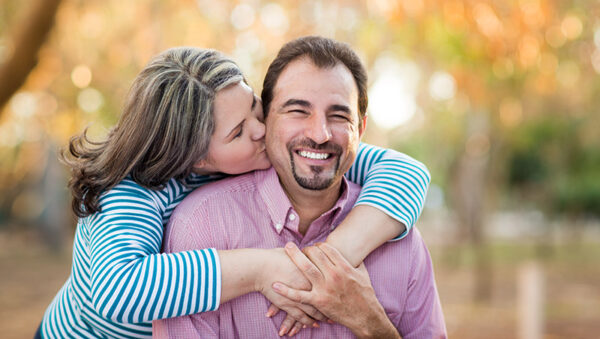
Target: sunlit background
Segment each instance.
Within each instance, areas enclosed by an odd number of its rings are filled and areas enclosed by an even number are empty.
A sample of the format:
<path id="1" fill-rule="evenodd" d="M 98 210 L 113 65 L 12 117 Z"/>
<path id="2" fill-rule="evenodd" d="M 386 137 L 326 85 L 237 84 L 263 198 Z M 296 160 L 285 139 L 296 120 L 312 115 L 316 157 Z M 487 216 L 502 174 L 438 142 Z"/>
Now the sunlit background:
<path id="1" fill-rule="evenodd" d="M 523 0 L 489 1 L 466 0 L 272 1 L 156 0 L 3 0 L 0 4 L 0 320 L 3 338 L 31 338 L 47 305 L 69 274 L 74 220 L 69 208 L 66 173 L 56 156 L 71 136 L 89 126 L 90 136 L 100 139 L 117 120 L 129 84 L 151 56 L 169 47 L 181 45 L 208 47 L 224 51 L 239 63 L 255 90 L 259 92 L 267 66 L 283 43 L 298 36 L 317 34 L 348 42 L 356 49 L 369 71 L 369 123 L 364 141 L 405 152 L 427 164 L 433 176 L 425 209 L 418 224 L 432 253 L 449 335 L 454 338 L 597 338 L 600 331 L 600 20 L 600 1 Z M 35 26 L 54 16 L 54 22 L 45 29 Z M 25 61 L 37 55 L 37 63 L 28 67 Z M 25 70 L 21 80 L 16 70 Z"/>

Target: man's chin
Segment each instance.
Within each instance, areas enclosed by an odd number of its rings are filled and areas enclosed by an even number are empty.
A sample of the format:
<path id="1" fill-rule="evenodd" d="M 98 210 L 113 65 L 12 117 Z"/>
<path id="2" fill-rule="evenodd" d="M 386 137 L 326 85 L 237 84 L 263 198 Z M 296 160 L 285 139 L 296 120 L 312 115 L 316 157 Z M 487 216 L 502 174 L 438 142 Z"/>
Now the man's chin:
<path id="1" fill-rule="evenodd" d="M 324 190 L 332 186 L 334 177 L 325 178 L 317 176 L 309 177 L 300 176 L 294 173 L 294 177 L 296 181 L 299 186 L 305 189 L 312 190 Z"/>

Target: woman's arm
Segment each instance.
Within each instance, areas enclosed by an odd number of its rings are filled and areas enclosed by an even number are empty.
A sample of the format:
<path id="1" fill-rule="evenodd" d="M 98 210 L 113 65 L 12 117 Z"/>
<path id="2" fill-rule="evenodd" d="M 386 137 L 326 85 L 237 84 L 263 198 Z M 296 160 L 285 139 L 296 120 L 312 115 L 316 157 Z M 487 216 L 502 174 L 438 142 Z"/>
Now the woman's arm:
<path id="1" fill-rule="evenodd" d="M 354 208 L 345 219 L 327 238 L 327 242 L 339 250 L 352 265 L 358 266 L 368 254 L 385 242 L 394 238 L 399 240 L 406 235 L 414 225 L 422 210 L 430 180 L 430 175 L 426 167 L 418 161 L 404 154 L 392 150 L 361 143 L 353 165 L 346 175 L 349 180 L 358 184 L 363 187 Z"/>
<path id="2" fill-rule="evenodd" d="M 101 199 L 102 211 L 87 219 L 86 231 L 89 235 L 89 263 L 82 259 L 81 266 L 89 265 L 89 288 L 95 310 L 105 317 L 123 323 L 136 323 L 218 309 L 221 284 L 220 264 L 217 251 L 213 249 L 194 250 L 178 253 L 160 254 L 163 237 L 162 212 L 153 198 L 147 191 L 131 181 L 124 181 L 109 192 Z M 82 239 L 75 244 L 86 242 Z"/>
<path id="3" fill-rule="evenodd" d="M 126 181 L 117 186 L 101 199 L 102 211 L 91 217 L 84 233 L 89 232 L 90 258 L 90 291 L 95 310 L 106 318 L 123 323 L 138 323 L 216 310 L 221 303 L 250 292 L 259 291 L 284 310 L 307 325 L 312 325 L 315 319 L 323 320 L 324 316 L 311 306 L 294 303 L 274 292 L 270 287 L 273 278 L 292 283 L 297 288 L 309 288 L 308 282 L 291 262 L 282 249 L 244 249 L 225 251 L 218 251 L 213 248 L 195 250 L 206 246 L 200 246 L 185 232 L 179 232 L 177 247 L 173 247 L 168 234 L 163 235 L 162 213 L 154 198 L 144 189 L 132 182 Z M 160 253 L 164 235 L 164 251 L 176 253 Z M 79 239 L 75 244 L 83 244 L 87 240 Z"/>

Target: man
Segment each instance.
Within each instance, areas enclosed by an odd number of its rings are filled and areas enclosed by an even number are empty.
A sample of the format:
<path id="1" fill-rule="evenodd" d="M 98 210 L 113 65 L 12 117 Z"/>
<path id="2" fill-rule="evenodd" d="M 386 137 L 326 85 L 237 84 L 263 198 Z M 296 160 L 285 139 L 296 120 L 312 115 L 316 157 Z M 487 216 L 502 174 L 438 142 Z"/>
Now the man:
<path id="1" fill-rule="evenodd" d="M 434 338 L 445 337 L 445 328 L 429 255 L 418 231 L 414 230 L 401 241 L 383 245 L 372 253 L 358 269 L 353 268 L 331 247 L 321 243 L 349 212 L 358 196 L 360 187 L 346 181 L 343 175 L 352 165 L 366 122 L 366 73 L 356 54 L 347 46 L 329 39 L 306 37 L 292 41 L 284 46 L 269 68 L 263 90 L 263 102 L 266 114 L 266 149 L 274 168 L 220 181 L 193 193 L 178 207 L 166 232 L 165 247 L 166 251 L 179 251 L 191 246 L 227 249 L 254 247 L 269 248 L 286 246 L 286 251 L 312 283 L 311 291 L 293 290 L 282 284 L 275 284 L 274 289 L 292 299 L 312 304 L 335 323 L 321 323 L 318 328 L 305 328 L 297 334 L 302 337 L 321 338 L 343 337 Z M 159 336 L 183 337 L 195 334 L 202 337 L 276 337 L 284 314 L 269 318 L 262 315 L 269 302 L 258 293 L 250 293 L 224 304 L 217 311 L 155 322 Z M 295 246 L 306 247 L 307 258 Z"/>

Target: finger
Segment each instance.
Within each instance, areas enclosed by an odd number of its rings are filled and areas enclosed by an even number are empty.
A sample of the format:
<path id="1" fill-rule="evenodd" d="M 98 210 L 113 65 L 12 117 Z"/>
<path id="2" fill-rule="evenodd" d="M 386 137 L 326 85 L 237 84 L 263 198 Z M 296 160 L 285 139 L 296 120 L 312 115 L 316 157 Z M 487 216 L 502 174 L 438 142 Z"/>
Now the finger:
<path id="1" fill-rule="evenodd" d="M 316 245 L 328 258 L 334 265 L 339 266 L 345 266 L 348 268 L 354 268 L 338 250 L 332 246 L 326 243 L 320 243 Z"/>
<path id="2" fill-rule="evenodd" d="M 316 320 L 315 320 L 311 318 L 299 308 L 295 307 L 289 307 L 291 308 L 287 308 L 281 309 L 287 312 L 287 316 L 291 317 L 292 318 L 296 321 L 298 321 L 307 326 L 315 326 L 315 324 L 317 324 Z M 288 323 L 286 327 L 287 331 L 291 329 L 291 324 Z"/>
<path id="3" fill-rule="evenodd" d="M 360 264 L 357 268 L 358 271 L 368 273 L 368 272 L 364 263 L 364 262 Z"/>
<path id="4" fill-rule="evenodd" d="M 298 306 L 303 312 L 313 319 L 320 321 L 326 321 L 327 317 L 317 309 L 311 305 L 302 303 L 301 302 Z"/>
<path id="5" fill-rule="evenodd" d="M 308 246 L 303 251 L 306 255 L 318 269 L 322 272 L 329 269 L 333 268 L 334 264 L 332 262 L 325 253 L 319 247 L 315 246 Z"/>
<path id="6" fill-rule="evenodd" d="M 279 294 L 289 299 L 298 303 L 307 304 L 311 304 L 311 295 L 309 291 L 306 291 L 292 288 L 280 282 L 277 282 L 272 285 L 273 290 Z"/>
<path id="7" fill-rule="evenodd" d="M 292 328 L 288 334 L 291 337 L 298 333 L 302 328 L 303 326 L 303 324 L 299 322 L 296 322 L 293 326 Z"/>
<path id="8" fill-rule="evenodd" d="M 276 305 L 272 304 L 271 304 L 268 309 L 267 314 L 266 312 L 266 317 L 271 317 L 276 315 L 279 311 L 280 310 Z"/>
<path id="9" fill-rule="evenodd" d="M 297 321 L 289 314 L 288 314 L 282 323 L 280 327 L 280 329 L 278 333 L 279 336 L 283 336 L 287 334 L 292 328 L 295 325 L 293 324 Z"/>
<path id="10" fill-rule="evenodd" d="M 304 255 L 294 243 L 288 242 L 285 247 L 285 251 L 290 258 L 303 274 L 311 283 L 313 285 L 318 283 L 322 281 L 322 275 L 318 268 Z"/>

